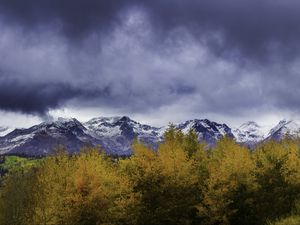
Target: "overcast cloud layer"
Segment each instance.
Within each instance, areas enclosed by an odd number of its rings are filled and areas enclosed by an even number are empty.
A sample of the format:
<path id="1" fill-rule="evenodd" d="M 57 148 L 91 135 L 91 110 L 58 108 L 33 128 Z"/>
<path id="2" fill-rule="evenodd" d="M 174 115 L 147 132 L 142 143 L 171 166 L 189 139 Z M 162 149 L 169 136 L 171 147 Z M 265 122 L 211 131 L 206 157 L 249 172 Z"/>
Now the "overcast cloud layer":
<path id="1" fill-rule="evenodd" d="M 224 1 L 204 0 L 198 1 L 172 0 L 109 0 L 105 1 L 93 0 L 0 0 L 0 110 L 8 112 L 35 115 L 43 118 L 53 111 L 71 109 L 81 111 L 88 108 L 100 113 L 136 115 L 140 118 L 160 117 L 164 121 L 174 121 L 184 118 L 209 116 L 226 120 L 267 115 L 282 114 L 297 115 L 300 108 L 300 25 L 300 2 L 296 0 L 228 0 Z"/>

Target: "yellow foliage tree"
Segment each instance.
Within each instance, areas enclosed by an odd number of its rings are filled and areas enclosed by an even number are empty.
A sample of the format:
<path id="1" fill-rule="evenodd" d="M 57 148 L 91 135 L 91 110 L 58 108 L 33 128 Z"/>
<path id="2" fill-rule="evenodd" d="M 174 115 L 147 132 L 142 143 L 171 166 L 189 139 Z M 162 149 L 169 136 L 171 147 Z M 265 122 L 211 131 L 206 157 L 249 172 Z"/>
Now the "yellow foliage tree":
<path id="1" fill-rule="evenodd" d="M 196 206 L 199 199 L 199 177 L 195 161 L 189 155 L 184 146 L 184 135 L 171 126 L 165 135 L 165 142 L 160 144 L 157 151 L 150 149 L 137 141 L 133 146 L 134 154 L 131 158 L 121 162 L 123 169 L 128 175 L 131 181 L 134 190 L 138 197 L 138 201 L 135 209 L 136 219 L 136 224 L 154 225 L 183 224 L 191 224 L 196 222 L 198 218 Z"/>
<path id="2" fill-rule="evenodd" d="M 1 200 L 0 207 L 6 210 L 0 211 L 1 225 L 72 225 L 126 224 L 128 219 L 127 208 L 131 203 L 131 191 L 128 178 L 120 174 L 118 167 L 111 159 L 100 153 L 95 149 L 86 149 L 78 155 L 70 156 L 64 153 L 60 153 L 54 156 L 48 157 L 36 168 L 25 174 L 19 172 L 15 175 L 11 176 L 4 182 L 4 186 L 1 190 Z"/>
<path id="3" fill-rule="evenodd" d="M 258 217 L 273 220 L 285 215 L 288 215 L 294 206 L 295 201 L 300 193 L 300 169 L 299 146 L 293 139 L 286 139 L 280 142 L 270 141 L 259 146 L 255 152 L 256 170 L 256 181 L 258 185 L 256 200 L 257 214 L 261 214 Z"/>
<path id="4" fill-rule="evenodd" d="M 1 188 L 0 195 L 0 225 L 21 225 L 28 224 L 29 221 L 34 212 L 33 209 L 34 203 L 31 194 L 33 192 L 34 188 L 35 172 L 31 170 L 19 170 L 9 174 L 4 180 Z"/>
<path id="5" fill-rule="evenodd" d="M 208 217 L 208 224 L 230 224 L 230 219 L 236 215 L 234 214 L 242 214 L 245 212 L 239 212 L 239 208 L 237 206 L 241 202 L 235 201 L 236 196 L 240 191 L 247 192 L 251 190 L 254 179 L 252 173 L 255 169 L 255 165 L 248 150 L 242 147 L 229 138 L 224 138 L 217 143 L 216 147 L 212 150 L 208 164 L 208 169 L 209 177 L 206 183 L 207 190 L 205 191 L 203 203 L 199 207 L 199 211 Z"/>

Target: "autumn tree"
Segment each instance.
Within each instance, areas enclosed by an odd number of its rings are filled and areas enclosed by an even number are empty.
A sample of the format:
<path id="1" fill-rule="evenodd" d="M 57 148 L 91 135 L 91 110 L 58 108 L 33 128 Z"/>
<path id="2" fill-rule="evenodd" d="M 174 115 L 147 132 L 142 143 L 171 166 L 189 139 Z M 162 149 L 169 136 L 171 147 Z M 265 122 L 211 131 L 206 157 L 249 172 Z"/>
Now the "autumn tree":
<path id="1" fill-rule="evenodd" d="M 34 204 L 33 200 L 32 195 L 34 189 L 35 171 L 33 170 L 27 170 L 23 169 L 12 172 L 4 178 L 2 186 L 0 192 L 0 225 L 23 225 L 28 223 L 34 212 L 33 209 Z"/>
<path id="2" fill-rule="evenodd" d="M 206 189 L 203 202 L 199 206 L 200 213 L 205 214 L 207 219 L 207 224 L 248 224 L 250 218 L 252 214 L 251 209 L 252 205 L 249 196 L 252 191 L 254 179 L 252 172 L 254 171 L 255 165 L 248 150 L 238 145 L 231 138 L 224 138 L 218 142 L 215 148 L 211 152 L 208 164 L 208 169 L 209 177 L 206 183 Z"/>
<path id="3" fill-rule="evenodd" d="M 1 206 L 0 218 L 3 225 L 8 225 L 12 224 L 17 225 L 77 225 L 124 224 L 128 220 L 127 209 L 130 202 L 130 187 L 127 177 L 121 176 L 118 171 L 117 166 L 107 157 L 95 149 L 86 149 L 78 155 L 70 156 L 65 153 L 60 153 L 57 155 L 48 157 L 37 167 L 32 169 L 25 173 L 19 171 L 15 174 L 10 175 L 4 182 L 1 192 Z"/>
<path id="4" fill-rule="evenodd" d="M 262 219 L 261 223 L 266 220 L 273 220 L 289 214 L 294 206 L 295 200 L 299 197 L 300 191 L 300 168 L 299 145 L 291 139 L 287 139 L 280 142 L 270 141 L 258 147 L 255 153 L 256 168 L 255 173 L 258 189 L 256 194 L 255 203 L 257 210 L 258 217 Z"/>
<path id="5" fill-rule="evenodd" d="M 131 181 L 134 191 L 140 197 L 136 207 L 136 216 L 137 214 L 136 224 L 154 225 L 165 224 L 194 224 L 198 219 L 196 206 L 200 197 L 198 172 L 196 168 L 196 164 L 192 156 L 198 149 L 197 145 L 189 149 L 185 140 L 185 135 L 171 126 L 166 133 L 164 143 L 160 144 L 157 151 L 150 149 L 137 141 L 133 146 L 134 155 L 129 159 L 122 162 L 123 167 Z"/>

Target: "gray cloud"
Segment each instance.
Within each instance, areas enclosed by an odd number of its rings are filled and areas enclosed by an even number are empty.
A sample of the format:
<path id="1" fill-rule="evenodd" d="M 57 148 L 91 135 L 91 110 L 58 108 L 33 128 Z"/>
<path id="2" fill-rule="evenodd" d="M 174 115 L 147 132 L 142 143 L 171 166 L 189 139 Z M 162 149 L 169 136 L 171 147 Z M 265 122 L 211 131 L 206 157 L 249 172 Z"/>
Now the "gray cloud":
<path id="1" fill-rule="evenodd" d="M 74 89 L 67 84 L 58 83 L 46 84 L 41 83 L 28 85 L 24 82 L 20 82 L 11 80 L 5 81 L 1 80 L 0 89 L 0 103 L 1 109 L 5 110 L 21 112 L 30 114 L 33 113 L 43 116 L 49 109 L 59 107 L 61 102 L 65 100 L 70 98 L 70 96 L 76 96 L 78 91 Z"/>
<path id="2" fill-rule="evenodd" d="M 266 112 L 271 109 L 284 110 L 298 112 L 300 105 L 298 88 L 300 81 L 299 75 L 300 3 L 294 0 L 278 1 L 271 0 L 185 1 L 180 0 L 150 1 L 127 0 L 121 1 L 102 1 L 90 0 L 84 1 L 32 0 L 26 1 L 0 0 L 0 108 L 3 110 L 42 115 L 53 109 L 67 107 L 99 107 L 114 109 L 128 114 L 135 113 L 145 114 L 156 110 L 160 111 L 167 107 L 194 115 L 211 113 L 231 116 L 245 115 L 248 111 Z"/>
<path id="3" fill-rule="evenodd" d="M 167 33 L 183 26 L 196 36 L 199 42 L 206 38 L 208 32 L 218 32 L 221 37 L 221 41 L 219 38 L 206 40 L 209 45 L 217 54 L 229 57 L 238 57 L 241 53 L 254 58 L 259 56 L 261 61 L 271 54 L 277 54 L 277 56 L 293 57 L 299 53 L 299 45 L 300 29 L 298 25 L 300 20 L 300 3 L 295 0 L 280 1 L 276 0 L 255 0 L 251 1 L 241 0 L 216 1 L 206 0 L 199 1 L 167 0 L 163 1 L 157 0 L 124 0 L 120 1 L 114 0 L 107 1 L 89 0 L 30 0 L 21 2 L 16 0 L 0 0 L 0 11 L 8 22 L 21 26 L 26 29 L 30 30 L 40 26 L 57 26 L 69 39 L 78 40 L 93 32 L 97 32 L 105 36 L 107 32 L 122 22 L 122 12 L 134 7 L 138 7 L 149 13 L 149 18 L 156 28 L 156 33 L 164 37 Z"/>

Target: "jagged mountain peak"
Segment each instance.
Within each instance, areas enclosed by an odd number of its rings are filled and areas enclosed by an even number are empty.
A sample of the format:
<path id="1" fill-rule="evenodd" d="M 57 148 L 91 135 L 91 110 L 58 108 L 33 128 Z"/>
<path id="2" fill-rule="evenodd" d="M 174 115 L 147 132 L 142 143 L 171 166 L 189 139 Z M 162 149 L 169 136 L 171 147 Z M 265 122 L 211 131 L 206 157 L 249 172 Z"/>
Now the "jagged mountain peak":
<path id="1" fill-rule="evenodd" d="M 191 119 L 193 120 L 189 120 L 185 122 L 179 124 L 179 126 L 195 125 L 200 125 L 205 126 L 207 127 L 211 125 L 214 126 L 227 126 L 226 124 L 222 124 L 212 121 L 208 119 Z"/>
<path id="2" fill-rule="evenodd" d="M 94 118 L 83 124 L 88 129 L 87 133 L 97 139 L 101 139 L 102 144 L 105 149 L 109 149 L 110 152 L 128 154 L 131 152 L 131 145 L 134 139 L 137 138 L 143 142 L 152 146 L 156 146 L 161 140 L 161 132 L 160 128 L 153 127 L 149 125 L 142 124 L 133 120 L 127 116 L 123 116 L 119 117 L 100 117 Z"/>
<path id="3" fill-rule="evenodd" d="M 114 117 L 97 117 L 90 120 L 83 124 L 85 124 L 89 126 L 109 125 L 113 125 L 130 124 L 141 124 L 133 120 L 127 116 L 116 116 Z"/>
<path id="4" fill-rule="evenodd" d="M 294 128 L 297 129 L 299 127 L 300 121 L 288 119 L 283 119 L 271 130 L 275 129 L 273 130 L 279 129 L 284 127 L 294 129 Z"/>
<path id="5" fill-rule="evenodd" d="M 102 117 L 97 117 L 93 118 L 86 122 L 87 123 L 92 123 L 90 124 L 97 123 L 114 123 L 122 118 L 123 117 L 118 116 L 112 117 L 104 117 L 100 116 Z"/>
<path id="6" fill-rule="evenodd" d="M 79 125 L 82 123 L 80 122 L 75 118 L 70 118 L 58 117 L 58 119 L 51 122 L 46 122 L 51 124 L 52 123 L 59 125 L 66 125 L 70 124 Z"/>
<path id="7" fill-rule="evenodd" d="M 255 145 L 264 139 L 265 135 L 263 131 L 263 127 L 257 124 L 257 123 L 253 121 L 249 121 L 242 124 L 242 125 L 232 131 L 235 137 L 237 142 L 241 143 L 245 143 L 247 145 L 251 147 Z"/>
<path id="8" fill-rule="evenodd" d="M 119 120 L 120 121 L 127 122 L 134 121 L 132 120 L 127 116 L 122 116 Z"/>
<path id="9" fill-rule="evenodd" d="M 67 131 L 65 130 L 81 131 L 86 130 L 86 129 L 81 122 L 80 122 L 75 118 L 65 118 L 59 117 L 58 119 L 51 121 L 43 122 L 28 129 L 35 131 L 36 132 L 48 131 L 53 133 L 57 132 L 61 132 L 62 130 Z"/>
<path id="10" fill-rule="evenodd" d="M 187 133 L 190 129 L 192 129 L 196 132 L 199 141 L 204 141 L 209 144 L 213 144 L 212 145 L 216 143 L 216 141 L 225 136 L 231 137 L 233 138 L 234 137 L 232 133 L 230 128 L 225 124 L 222 124 L 211 121 L 207 119 L 192 119 L 194 120 L 189 120 L 183 123 L 177 124 L 177 128 L 183 131 L 183 133 Z"/>
<path id="11" fill-rule="evenodd" d="M 5 136 L 0 138 L 0 154 L 4 153 L 26 155 L 37 156 L 51 154 L 57 146 L 64 145 L 72 153 L 77 151 L 86 144 L 92 143 L 93 139 L 85 132 L 86 128 L 75 118 L 58 118 L 57 120 L 44 122 L 26 129 L 16 129 Z"/>
<path id="12" fill-rule="evenodd" d="M 160 128 L 153 127 L 149 125 L 142 124 L 138 122 L 133 120 L 127 116 L 124 116 L 120 117 L 100 117 L 94 118 L 83 124 L 89 129 L 96 132 L 96 134 L 100 135 L 101 136 L 108 136 L 106 135 L 113 136 L 118 135 L 124 132 L 138 133 L 142 133 L 151 130 L 157 130 Z"/>
<path id="13" fill-rule="evenodd" d="M 300 134 L 300 121 L 298 120 L 287 119 L 283 119 L 273 128 L 270 131 L 268 135 L 268 139 L 281 140 L 279 139 L 285 138 L 283 137 L 287 135 L 292 136 L 299 136 Z"/>
<path id="14" fill-rule="evenodd" d="M 156 127 L 140 123 L 127 116 L 116 116 L 114 117 L 100 117 L 94 118 L 84 123 L 82 123 L 75 118 L 57 118 L 56 120 L 44 122 L 26 129 L 17 129 L 4 136 L 0 136 L 0 154 L 11 154 L 44 155 L 51 154 L 53 148 L 59 144 L 65 145 L 71 153 L 76 152 L 83 146 L 87 144 L 95 145 L 99 145 L 110 154 L 127 155 L 131 153 L 131 145 L 136 137 L 144 143 L 155 148 L 163 140 L 165 131 L 168 127 Z M 281 121 L 269 132 L 269 136 L 265 135 L 265 131 L 267 127 L 261 126 L 253 121 L 248 121 L 232 131 L 230 127 L 223 123 L 219 123 L 206 119 L 193 119 L 173 125 L 184 133 L 187 133 L 192 128 L 196 133 L 199 141 L 205 141 L 208 145 L 213 145 L 221 138 L 225 136 L 235 138 L 237 142 L 244 143 L 251 147 L 256 145 L 259 142 L 265 140 L 266 137 L 274 139 L 281 139 L 286 133 L 295 135 L 300 133 L 300 125 L 299 121 L 285 119 Z M 7 132 L 4 127 L 1 131 Z"/>

